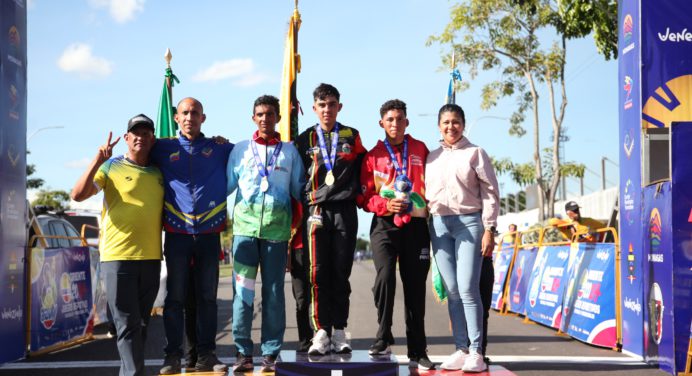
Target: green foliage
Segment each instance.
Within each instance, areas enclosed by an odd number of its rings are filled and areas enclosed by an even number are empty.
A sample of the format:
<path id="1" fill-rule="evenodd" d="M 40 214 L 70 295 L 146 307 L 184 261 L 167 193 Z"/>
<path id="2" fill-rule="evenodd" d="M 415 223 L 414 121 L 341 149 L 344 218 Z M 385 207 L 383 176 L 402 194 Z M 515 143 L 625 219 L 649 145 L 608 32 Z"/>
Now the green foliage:
<path id="1" fill-rule="evenodd" d="M 41 205 L 45 205 L 53 207 L 57 211 L 63 210 L 67 209 L 70 201 L 70 197 L 69 193 L 63 190 L 55 190 L 41 189 L 37 194 L 36 199 L 30 203 L 32 206 Z"/>
<path id="2" fill-rule="evenodd" d="M 558 2 L 558 10 L 560 23 L 558 27 L 569 38 L 578 38 L 587 36 L 592 33 L 598 52 L 607 60 L 614 59 L 618 57 L 617 10 L 617 0 L 562 0 Z"/>
<path id="3" fill-rule="evenodd" d="M 491 157 L 491 159 L 494 169 L 498 175 L 502 175 L 509 174 L 514 182 L 523 187 L 532 184 L 536 183 L 535 172 L 535 167 L 533 163 L 515 163 L 509 158 L 505 158 L 498 160 Z M 560 165 L 560 175 L 563 176 L 580 178 L 584 176 L 586 165 L 574 162 L 565 162 Z M 544 185 L 553 178 L 552 162 L 552 149 L 546 148 L 543 151 L 542 158 L 544 178 Z"/>
<path id="4" fill-rule="evenodd" d="M 356 241 L 356 250 L 368 250 L 370 247 L 370 242 L 366 239 L 359 237 L 358 237 Z"/>
<path id="5" fill-rule="evenodd" d="M 44 185 L 45 182 L 44 179 L 38 178 L 28 178 L 35 173 L 36 169 L 35 165 L 26 163 L 26 187 L 29 189 L 37 189 Z M 31 153 L 28 149 L 26 152 L 27 155 Z"/>

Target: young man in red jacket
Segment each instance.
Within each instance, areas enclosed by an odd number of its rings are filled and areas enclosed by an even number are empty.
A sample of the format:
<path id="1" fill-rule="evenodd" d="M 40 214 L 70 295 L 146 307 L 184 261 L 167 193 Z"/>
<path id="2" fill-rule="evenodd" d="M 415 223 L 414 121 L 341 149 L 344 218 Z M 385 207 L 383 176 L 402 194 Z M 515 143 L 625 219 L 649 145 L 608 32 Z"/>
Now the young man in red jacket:
<path id="1" fill-rule="evenodd" d="M 396 264 L 399 260 L 399 271 L 404 291 L 407 343 L 410 366 L 425 370 L 435 368 L 428 357 L 424 321 L 425 310 L 426 280 L 430 265 L 429 235 L 426 221 L 427 213 L 425 202 L 425 161 L 429 151 L 424 143 L 405 133 L 409 122 L 406 115 L 406 105 L 402 100 L 394 99 L 384 103 L 380 110 L 381 119 L 379 123 L 385 132 L 385 139 L 378 142 L 376 146 L 366 154 L 361 171 L 362 197 L 360 203 L 366 211 L 374 213 L 370 235 L 373 258 L 377 274 L 373 289 L 375 305 L 377 309 L 379 327 L 375 341 L 369 351 L 370 355 L 389 354 L 394 340 L 391 330 L 396 282 Z"/>

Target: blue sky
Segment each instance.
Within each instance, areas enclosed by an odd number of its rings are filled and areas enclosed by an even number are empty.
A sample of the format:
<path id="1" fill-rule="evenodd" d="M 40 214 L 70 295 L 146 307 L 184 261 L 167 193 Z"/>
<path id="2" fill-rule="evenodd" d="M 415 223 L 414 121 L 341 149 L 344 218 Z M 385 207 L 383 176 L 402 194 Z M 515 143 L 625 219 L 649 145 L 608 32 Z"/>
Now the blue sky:
<path id="1" fill-rule="evenodd" d="M 42 127 L 63 126 L 38 132 L 29 141 L 28 163 L 36 164 L 36 173 L 51 189 L 70 189 L 98 148 L 104 142 L 109 131 L 122 135 L 127 119 L 140 112 L 155 118 L 165 70 L 164 51 L 169 47 L 173 53 L 172 68 L 182 82 L 174 87 L 174 102 L 188 95 L 202 100 L 208 118 L 202 129 L 208 135 L 223 135 L 233 142 L 248 138 L 255 128 L 251 118 L 253 100 L 264 93 L 278 95 L 287 23 L 295 3 L 289 0 L 221 1 L 72 0 L 68 1 L 29 0 L 28 21 L 28 134 Z M 429 35 L 441 32 L 449 18 L 450 2 L 436 0 L 358 1 L 300 1 L 299 6 L 303 21 L 298 40 L 303 69 L 298 78 L 298 94 L 304 114 L 299 120 L 301 130 L 317 121 L 312 109 L 311 90 L 322 81 L 339 87 L 344 105 L 338 120 L 359 129 L 367 149 L 384 135 L 378 125 L 380 104 L 396 97 L 407 102 L 411 134 L 435 148 L 439 138 L 435 114 L 444 101 L 450 72 L 440 69 L 440 45 L 424 46 Z M 605 62 L 596 52 L 591 38 L 569 42 L 567 71 L 569 103 L 565 121 L 571 141 L 566 145 L 566 159 L 580 162 L 599 173 L 602 155 L 617 163 L 618 95 L 617 62 Z M 468 124 L 474 124 L 469 139 L 497 158 L 509 157 L 518 162 L 530 161 L 532 152 L 531 137 L 516 138 L 507 135 L 508 122 L 491 117 L 508 117 L 513 110 L 514 100 L 504 101 L 489 111 L 480 111 L 480 88 L 494 73 L 484 73 L 470 83 L 471 89 L 457 95 L 457 101 L 466 111 Z M 541 102 L 542 146 L 549 146 L 550 126 L 546 91 Z M 587 171 L 586 188 L 599 188 L 601 178 Z M 519 189 L 509 178 L 500 178 L 505 192 Z M 608 181 L 617 182 L 616 167 L 609 163 Z M 116 154 L 126 151 L 122 142 L 116 149 Z M 532 128 L 532 119 L 527 117 L 526 130 Z M 576 181 L 567 191 L 578 192 Z M 462 66 L 462 77 L 469 78 Z M 360 232 L 368 230 L 364 222 Z"/>

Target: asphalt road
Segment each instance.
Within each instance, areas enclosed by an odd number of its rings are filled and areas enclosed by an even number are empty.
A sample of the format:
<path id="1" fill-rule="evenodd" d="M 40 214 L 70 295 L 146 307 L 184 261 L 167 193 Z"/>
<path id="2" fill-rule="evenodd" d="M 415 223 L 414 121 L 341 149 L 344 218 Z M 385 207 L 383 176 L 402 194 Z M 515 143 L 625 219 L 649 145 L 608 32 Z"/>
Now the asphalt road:
<path id="1" fill-rule="evenodd" d="M 494 365 L 499 365 L 520 376 L 544 375 L 570 375 L 647 376 L 668 375 L 662 371 L 651 368 L 639 360 L 608 349 L 597 348 L 563 336 L 557 335 L 555 331 L 537 324 L 524 323 L 523 317 L 505 316 L 492 312 L 489 327 L 488 354 Z M 85 375 L 114 376 L 118 374 L 118 357 L 115 340 L 106 338 L 103 328 L 97 327 L 95 340 L 61 351 L 29 358 L 19 362 L 0 366 L 0 376 Z M 367 350 L 372 343 L 377 328 L 376 315 L 371 289 L 375 274 L 371 261 L 363 261 L 354 264 L 351 278 L 352 290 L 348 332 L 354 349 Z M 436 303 L 430 291 L 426 303 L 426 326 L 429 354 L 432 360 L 439 363 L 454 350 L 450 334 L 447 306 Z M 220 283 L 218 299 L 219 314 L 217 344 L 217 354 L 223 361 L 232 362 L 235 352 L 230 329 L 232 288 L 230 278 L 223 278 Z M 156 375 L 162 362 L 165 339 L 161 317 L 152 317 L 145 357 L 148 374 Z M 406 364 L 406 352 L 402 289 L 399 283 L 397 291 L 393 332 L 396 343 L 392 349 L 402 364 Z M 288 273 L 286 277 L 287 325 L 284 349 L 288 350 L 295 349 L 297 342 L 294 302 L 292 296 Z M 256 318 L 253 324 L 253 339 L 259 344 L 261 321 L 261 305 L 256 297 Z M 254 356 L 260 356 L 258 345 Z M 260 291 L 260 280 L 256 291 Z"/>

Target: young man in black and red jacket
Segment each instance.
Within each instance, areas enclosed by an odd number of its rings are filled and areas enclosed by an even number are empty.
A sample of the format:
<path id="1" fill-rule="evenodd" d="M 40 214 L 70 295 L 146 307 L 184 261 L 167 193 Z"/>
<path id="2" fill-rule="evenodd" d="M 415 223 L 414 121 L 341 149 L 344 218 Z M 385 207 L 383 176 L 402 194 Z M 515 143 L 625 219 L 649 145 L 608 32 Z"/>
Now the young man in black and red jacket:
<path id="1" fill-rule="evenodd" d="M 373 213 L 370 238 L 376 275 L 373 291 L 379 326 L 374 343 L 369 350 L 370 355 L 390 354 L 394 338 L 391 330 L 396 284 L 397 259 L 403 289 L 409 366 L 425 370 L 435 368 L 428 357 L 424 323 L 425 311 L 426 281 L 430 265 L 430 241 L 427 223 L 427 210 L 425 200 L 425 162 L 429 152 L 424 143 L 405 133 L 409 122 L 406 115 L 406 103 L 395 98 L 381 105 L 379 125 L 385 130 L 385 138 L 366 154 L 361 171 L 362 196 L 358 201 L 365 210 Z"/>
<path id="2" fill-rule="evenodd" d="M 337 116 L 342 107 L 338 90 L 329 84 L 320 84 L 313 92 L 314 101 L 313 109 L 320 122 L 300 134 L 296 140 L 296 145 L 303 160 L 307 178 L 303 199 L 305 207 L 303 229 L 304 250 L 308 252 L 308 273 L 310 292 L 310 322 L 315 333 L 308 353 L 322 356 L 332 350 L 338 353 L 347 353 L 352 350 L 344 330 L 347 325 L 351 290 L 349 280 L 352 266 L 358 228 L 356 198 L 360 193 L 359 175 L 362 159 L 366 151 L 362 145 L 358 130 L 337 122 Z"/>

